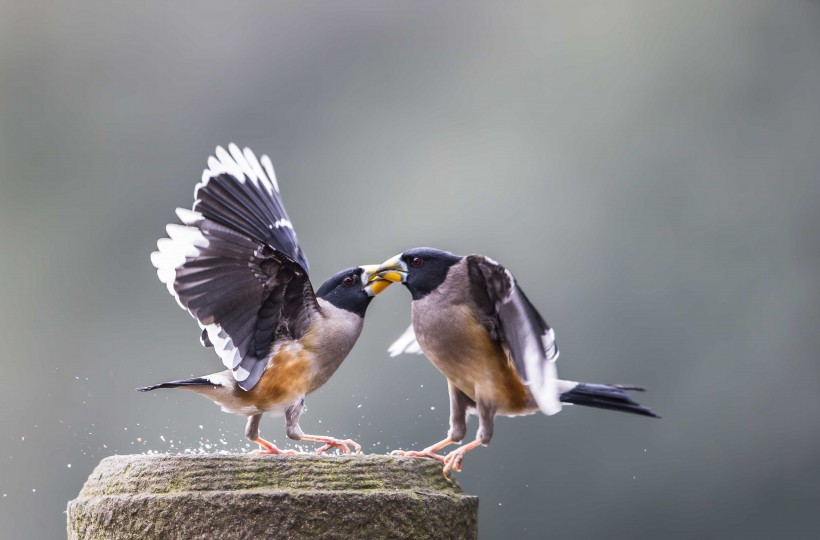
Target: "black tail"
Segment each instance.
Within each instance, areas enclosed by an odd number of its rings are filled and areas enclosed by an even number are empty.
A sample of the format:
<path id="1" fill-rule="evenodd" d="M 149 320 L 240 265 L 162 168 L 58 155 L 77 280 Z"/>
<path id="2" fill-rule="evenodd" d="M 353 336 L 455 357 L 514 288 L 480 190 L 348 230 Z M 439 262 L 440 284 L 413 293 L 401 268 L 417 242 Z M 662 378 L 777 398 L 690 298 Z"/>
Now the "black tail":
<path id="1" fill-rule="evenodd" d="M 647 407 L 642 406 L 631 398 L 627 391 L 645 391 L 641 387 L 621 385 L 610 385 L 586 383 L 579 383 L 575 388 L 560 395 L 560 401 L 585 406 L 606 409 L 659 418 L 661 417 Z"/>
<path id="2" fill-rule="evenodd" d="M 188 386 L 220 386 L 205 378 L 198 377 L 194 378 L 167 382 L 150 386 L 142 387 L 136 389 L 137 391 L 144 392 L 152 391 L 152 390 L 164 388 L 172 388 Z"/>

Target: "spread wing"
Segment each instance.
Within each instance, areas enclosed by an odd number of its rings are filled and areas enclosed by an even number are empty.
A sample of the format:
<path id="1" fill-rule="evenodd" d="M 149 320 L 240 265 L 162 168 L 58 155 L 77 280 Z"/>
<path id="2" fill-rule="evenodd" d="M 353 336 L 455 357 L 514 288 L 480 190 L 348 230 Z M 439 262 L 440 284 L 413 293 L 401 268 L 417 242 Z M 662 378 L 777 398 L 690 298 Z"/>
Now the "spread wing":
<path id="1" fill-rule="evenodd" d="M 266 367 L 272 345 L 282 337 L 297 339 L 303 335 L 319 308 L 307 274 L 308 266 L 280 197 L 274 172 L 268 157 L 263 155 L 260 162 L 249 148 L 242 151 L 232 143 L 227 151 L 218 146 L 195 192 L 193 210 L 177 209 L 181 224 L 167 225 L 168 238 L 158 240 L 158 250 L 150 256 L 160 279 L 182 307 L 196 319 L 202 329 L 202 345 L 212 346 L 243 389 L 249 390 L 257 383 Z"/>
<path id="2" fill-rule="evenodd" d="M 467 257 L 472 295 L 484 312 L 486 318 L 483 322 L 495 339 L 502 343 L 518 374 L 528 386 L 540 408 L 546 415 L 554 414 L 561 410 L 555 363 L 559 355 L 554 333 L 525 295 L 510 272 L 493 260 L 478 254 Z"/>

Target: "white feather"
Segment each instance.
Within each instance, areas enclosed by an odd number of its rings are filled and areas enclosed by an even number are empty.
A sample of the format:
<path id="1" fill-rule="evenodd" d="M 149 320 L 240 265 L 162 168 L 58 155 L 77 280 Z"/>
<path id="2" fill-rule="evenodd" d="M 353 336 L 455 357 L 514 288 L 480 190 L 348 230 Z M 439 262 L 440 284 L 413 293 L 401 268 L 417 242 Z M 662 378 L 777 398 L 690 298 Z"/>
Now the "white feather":
<path id="1" fill-rule="evenodd" d="M 389 357 L 395 357 L 403 353 L 412 354 L 422 354 L 421 348 L 416 338 L 412 324 L 407 329 L 388 349 Z"/>
<path id="2" fill-rule="evenodd" d="M 270 159 L 267 155 L 261 155 L 261 163 L 267 172 L 268 173 L 268 177 L 272 183 L 274 188 L 277 193 L 279 192 L 279 188 L 274 169 Z"/>
<path id="3" fill-rule="evenodd" d="M 559 394 L 562 394 L 568 392 L 577 387 L 579 383 L 576 381 L 562 380 L 558 379 L 556 382 Z M 564 407 L 565 406 L 570 404 L 563 403 Z"/>
<path id="4" fill-rule="evenodd" d="M 538 345 L 544 343 L 545 336 L 538 336 L 530 335 L 525 337 L 524 363 L 528 380 L 527 382 L 530 390 L 543 413 L 547 415 L 552 415 L 561 411 L 561 404 L 557 384 L 557 372 L 554 360 L 544 362 L 545 350 Z M 521 295 L 511 293 L 508 300 L 514 304 L 517 310 L 522 313 L 526 311 Z"/>
<path id="5" fill-rule="evenodd" d="M 233 369 L 234 378 L 239 382 L 245 381 L 248 377 L 250 373 L 249 371 L 245 369 L 238 365 L 235 369 Z"/>
<path id="6" fill-rule="evenodd" d="M 217 176 L 224 173 L 228 172 L 224 166 L 217 158 L 213 156 L 209 156 L 208 161 L 207 159 L 208 167 L 207 172 L 209 173 L 208 178 Z"/>
<path id="7" fill-rule="evenodd" d="M 158 251 L 151 253 L 151 260 L 157 271 L 157 275 L 161 282 L 165 284 L 169 292 L 183 309 L 185 309 L 177 293 L 174 289 L 174 283 L 176 275 L 176 269 L 182 265 L 188 256 L 195 256 L 198 252 L 198 248 L 188 243 L 175 241 L 169 238 L 162 238 L 157 243 Z"/>
<path id="8" fill-rule="evenodd" d="M 542 337 L 543 350 L 545 351 L 546 358 L 548 362 L 556 362 L 559 357 L 560 352 L 557 347 L 554 330 L 551 327 Z"/>
<path id="9" fill-rule="evenodd" d="M 199 256 L 202 248 L 206 248 L 210 243 L 196 226 L 205 218 L 201 213 L 193 210 L 178 208 L 176 213 L 183 225 L 169 224 L 166 228 L 169 237 L 160 239 L 157 244 L 159 250 L 151 254 L 151 262 L 156 267 L 159 280 L 166 285 L 170 293 L 181 307 L 186 310 L 174 288 L 177 270 L 190 258 Z M 272 196 L 275 189 L 278 193 L 278 186 L 270 159 L 266 156 L 262 156 L 261 164 L 249 147 L 241 151 L 233 142 L 228 146 L 229 152 L 219 145 L 215 150 L 215 155 L 208 158 L 208 168 L 203 171 L 201 181 L 195 188 L 195 198 L 198 198 L 199 189 L 207 185 L 211 178 L 224 174 L 229 174 L 243 184 L 249 179 L 258 190 L 262 186 Z M 221 326 L 211 320 L 198 321 L 199 327 L 206 331 L 209 340 L 225 366 L 233 372 L 233 378 L 240 382 L 246 380 L 250 373 L 240 366 L 242 359 L 239 350 Z M 270 225 L 271 228 L 294 228 L 288 219 L 281 219 Z"/>
<path id="10" fill-rule="evenodd" d="M 198 248 L 208 247 L 209 243 L 200 230 L 196 228 L 177 224 L 167 224 L 166 231 L 171 239 L 175 241 L 175 243 L 185 247 L 196 249 L 195 256 L 199 252 Z"/>
<path id="11" fill-rule="evenodd" d="M 245 158 L 242 152 L 235 143 L 229 143 L 229 150 L 232 157 L 244 176 L 250 179 L 255 188 L 259 186 L 259 182 L 255 172 Z"/>
<path id="12" fill-rule="evenodd" d="M 223 371 L 202 377 L 215 385 L 220 386 L 226 387 L 230 389 L 234 386 L 234 381 L 229 377 L 225 375 L 227 374 Z"/>
<path id="13" fill-rule="evenodd" d="M 218 146 L 215 151 L 216 157 L 220 162 L 224 171 L 227 172 L 236 178 L 240 183 L 244 184 L 246 180 L 245 176 L 241 169 L 228 152 L 222 147 Z"/>
<path id="14" fill-rule="evenodd" d="M 293 231 L 293 226 L 291 222 L 287 219 L 282 218 L 278 220 L 269 227 L 270 228 L 276 227 L 277 229 L 283 227 L 289 228 Z"/>
<path id="15" fill-rule="evenodd" d="M 184 225 L 191 226 L 203 219 L 203 217 L 201 213 L 186 209 L 182 208 L 177 208 L 175 212 Z"/>
<path id="16" fill-rule="evenodd" d="M 273 186 L 267 175 L 251 149 L 247 147 L 244 150 L 244 156 L 246 160 L 255 172 L 260 181 L 267 191 L 269 195 L 273 196 Z"/>

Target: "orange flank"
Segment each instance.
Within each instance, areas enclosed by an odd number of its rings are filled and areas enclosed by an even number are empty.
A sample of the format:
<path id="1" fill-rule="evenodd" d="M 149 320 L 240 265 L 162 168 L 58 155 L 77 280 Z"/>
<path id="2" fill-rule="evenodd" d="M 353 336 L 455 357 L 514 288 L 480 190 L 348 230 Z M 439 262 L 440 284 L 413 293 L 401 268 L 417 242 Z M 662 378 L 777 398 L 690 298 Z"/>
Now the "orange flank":
<path id="1" fill-rule="evenodd" d="M 293 401 L 306 394 L 310 390 L 312 375 L 312 364 L 308 352 L 299 346 L 293 347 L 288 344 L 281 347 L 277 353 L 271 359 L 268 367 L 257 384 L 249 391 L 238 391 L 237 396 L 245 405 L 251 405 L 263 410 L 269 409 L 277 404 Z"/>
<path id="2" fill-rule="evenodd" d="M 438 358 L 430 356 L 432 362 L 453 385 L 464 393 L 474 401 L 479 400 L 489 401 L 497 404 L 497 413 L 502 414 L 517 415 L 535 412 L 537 407 L 527 387 L 521 379 L 503 347 L 493 339 L 483 326 L 477 321 L 469 310 L 466 308 L 454 313 L 458 319 L 460 351 L 463 355 L 459 358 Z"/>

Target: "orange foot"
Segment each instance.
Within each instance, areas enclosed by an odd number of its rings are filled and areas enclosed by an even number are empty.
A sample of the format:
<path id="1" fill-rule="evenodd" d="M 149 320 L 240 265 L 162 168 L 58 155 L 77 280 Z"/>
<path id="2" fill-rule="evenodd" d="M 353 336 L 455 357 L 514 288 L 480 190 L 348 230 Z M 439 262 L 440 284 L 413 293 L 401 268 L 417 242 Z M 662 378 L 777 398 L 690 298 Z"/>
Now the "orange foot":
<path id="1" fill-rule="evenodd" d="M 266 440 L 260 437 L 253 441 L 260 445 L 260 448 L 251 452 L 253 454 L 271 455 L 282 454 L 286 454 L 290 455 L 300 453 L 295 450 L 282 450 L 278 448 L 273 444 Z"/>
<path id="2" fill-rule="evenodd" d="M 444 464 L 443 473 L 445 477 L 448 477 L 451 470 L 458 472 L 461 472 L 462 468 L 462 464 L 465 452 L 460 448 L 451 452 L 446 456 L 442 460 Z"/>
<path id="3" fill-rule="evenodd" d="M 413 451 L 397 450 L 391 451 L 390 455 L 395 456 L 406 457 L 429 458 L 443 462 L 446 459 L 442 456 L 428 449 L 426 449 L 419 451 Z"/>
<path id="4" fill-rule="evenodd" d="M 303 435 L 301 440 L 306 440 L 323 443 L 325 445 L 316 450 L 316 455 L 322 455 L 327 451 L 335 448 L 339 450 L 344 454 L 347 454 L 351 452 L 350 447 L 352 447 L 354 453 L 361 453 L 361 446 L 356 442 L 350 439 L 345 439 L 343 440 L 332 437 L 307 435 Z"/>
<path id="5" fill-rule="evenodd" d="M 445 458 L 437 453 L 440 450 L 445 447 L 455 443 L 450 437 L 430 446 L 420 451 L 411 451 L 395 450 L 391 452 L 391 455 L 424 458 L 429 458 L 444 462 Z"/>
<path id="6" fill-rule="evenodd" d="M 465 454 L 478 446 L 483 445 L 480 441 L 476 440 L 450 452 L 443 460 L 444 464 L 443 473 L 445 477 L 448 477 L 451 469 L 459 473 L 462 468 L 462 464 Z"/>

